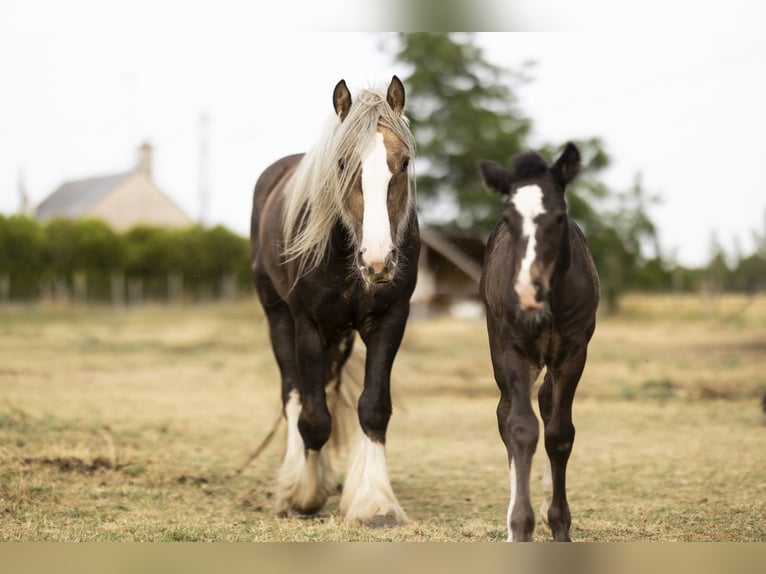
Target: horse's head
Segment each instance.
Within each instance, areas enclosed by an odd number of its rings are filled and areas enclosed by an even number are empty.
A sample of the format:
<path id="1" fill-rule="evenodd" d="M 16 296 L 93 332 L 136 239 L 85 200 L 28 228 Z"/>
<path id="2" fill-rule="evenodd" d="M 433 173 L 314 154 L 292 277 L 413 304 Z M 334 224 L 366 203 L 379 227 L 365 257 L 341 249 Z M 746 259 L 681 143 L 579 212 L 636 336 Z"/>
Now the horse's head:
<path id="1" fill-rule="evenodd" d="M 552 277 L 561 254 L 568 246 L 568 225 L 567 208 L 564 193 L 566 185 L 575 177 L 580 168 L 580 153 L 572 143 L 568 143 L 561 155 L 550 168 L 543 158 L 532 152 L 522 154 L 514 158 L 512 169 L 508 170 L 493 162 L 480 162 L 480 172 L 484 185 L 488 190 L 501 194 L 505 199 L 502 216 L 510 232 L 511 242 L 510 262 L 513 275 L 513 288 L 523 312 L 539 314 L 547 309 Z"/>
<path id="2" fill-rule="evenodd" d="M 337 165 L 343 193 L 342 218 L 352 238 L 355 251 L 355 264 L 366 284 L 370 285 L 386 283 L 392 280 L 396 271 L 398 259 L 398 249 L 413 212 L 413 205 L 409 188 L 409 167 L 413 152 L 413 143 L 402 114 L 405 100 L 405 92 L 401 81 L 394 75 L 387 90 L 385 101 L 375 92 L 362 92 L 359 96 L 360 102 L 352 104 L 351 95 L 343 79 L 336 85 L 333 95 L 334 108 L 341 123 Z M 367 130 L 372 137 L 357 138 Z M 366 118 L 370 109 L 377 109 L 374 115 Z"/>

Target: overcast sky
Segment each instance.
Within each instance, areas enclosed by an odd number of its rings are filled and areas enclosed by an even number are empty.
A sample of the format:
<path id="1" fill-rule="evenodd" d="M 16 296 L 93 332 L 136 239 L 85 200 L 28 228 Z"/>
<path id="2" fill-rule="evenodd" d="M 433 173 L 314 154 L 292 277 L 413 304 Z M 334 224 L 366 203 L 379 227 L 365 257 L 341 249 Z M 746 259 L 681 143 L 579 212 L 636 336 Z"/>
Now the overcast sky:
<path id="1" fill-rule="evenodd" d="M 282 155 L 308 149 L 331 111 L 331 93 L 336 82 L 343 77 L 353 90 L 373 84 L 384 88 L 392 74 L 407 75 L 380 47 L 380 34 L 280 31 L 264 26 L 261 2 L 214 2 L 2 0 L 0 16 L 0 213 L 16 212 L 20 178 L 35 206 L 64 181 L 128 170 L 135 164 L 137 147 L 146 139 L 154 145 L 154 176 L 159 187 L 195 219 L 200 217 L 200 115 L 209 114 L 207 169 L 202 170 L 211 193 L 206 222 L 219 223 L 247 235 L 252 186 L 261 170 Z M 713 24 L 690 31 L 683 12 L 669 10 L 659 26 L 649 27 L 639 20 L 627 31 L 607 32 L 579 12 L 557 11 L 553 20 L 538 12 L 551 1 L 536 2 L 527 21 L 544 21 L 549 29 L 567 29 L 568 17 L 577 23 L 577 31 L 541 34 L 501 33 L 477 35 L 489 61 L 514 70 L 531 59 L 533 81 L 517 90 L 522 112 L 533 120 L 532 145 L 601 136 L 614 163 L 605 178 L 616 190 L 630 187 L 638 173 L 646 190 L 663 198 L 651 214 L 659 225 L 663 250 L 688 266 L 702 264 L 709 258 L 712 231 L 729 250 L 737 240 L 746 254 L 753 249 L 752 232 L 766 227 L 766 179 L 764 135 L 766 124 L 766 37 L 760 29 L 763 15 L 744 11 L 745 2 L 730 0 L 726 14 L 701 10 Z M 590 0 L 593 7 L 606 6 L 601 0 Z M 284 12 L 296 3 L 280 3 Z"/>

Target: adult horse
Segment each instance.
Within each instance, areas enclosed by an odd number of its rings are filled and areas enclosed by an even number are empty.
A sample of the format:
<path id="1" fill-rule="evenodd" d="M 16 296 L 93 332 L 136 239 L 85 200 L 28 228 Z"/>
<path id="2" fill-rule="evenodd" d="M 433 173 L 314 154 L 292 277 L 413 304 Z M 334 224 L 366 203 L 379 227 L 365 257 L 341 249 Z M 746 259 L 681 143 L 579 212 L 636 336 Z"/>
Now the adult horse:
<path id="1" fill-rule="evenodd" d="M 570 541 L 571 516 L 566 496 L 566 469 L 575 434 L 572 418 L 572 405 L 577 385 L 584 368 L 589 340 L 594 332 L 599 295 L 598 275 L 581 230 L 567 215 L 565 189 L 580 169 L 580 155 L 576 147 L 569 142 L 551 168 L 538 154 L 530 152 L 515 157 L 510 171 L 493 162 L 480 162 L 480 172 L 486 188 L 505 197 L 502 215 L 488 241 L 480 290 L 486 307 L 487 325 L 494 375 L 501 393 L 497 414 L 500 433 L 506 447 L 510 470 L 510 502 L 507 515 L 508 540 L 531 541 L 535 523 L 529 492 L 530 469 L 539 434 L 538 421 L 531 407 L 531 388 L 544 366 L 547 371 L 538 393 L 539 408 L 543 420 L 545 448 L 548 456 L 543 478 L 544 503 L 541 512 L 557 541 Z"/>
<path id="2" fill-rule="evenodd" d="M 281 158 L 263 172 L 255 185 L 251 223 L 252 273 L 254 284 L 268 321 L 272 347 L 280 372 L 283 410 L 288 426 L 285 456 L 277 479 L 276 510 L 279 515 L 312 515 L 321 509 L 336 486 L 326 445 L 337 428 L 327 404 L 326 388 L 342 385 L 341 373 L 358 332 L 366 346 L 364 385 L 357 405 L 359 430 L 352 446 L 339 508 L 348 521 L 378 526 L 399 524 L 408 521 L 389 484 L 384 445 L 391 412 L 390 375 L 409 315 L 409 300 L 415 286 L 419 251 L 419 229 L 409 178 L 415 145 L 403 112 L 406 91 L 395 75 L 385 93 L 365 89 L 353 99 L 343 79 L 335 87 L 332 100 L 336 114 L 310 152 Z"/>

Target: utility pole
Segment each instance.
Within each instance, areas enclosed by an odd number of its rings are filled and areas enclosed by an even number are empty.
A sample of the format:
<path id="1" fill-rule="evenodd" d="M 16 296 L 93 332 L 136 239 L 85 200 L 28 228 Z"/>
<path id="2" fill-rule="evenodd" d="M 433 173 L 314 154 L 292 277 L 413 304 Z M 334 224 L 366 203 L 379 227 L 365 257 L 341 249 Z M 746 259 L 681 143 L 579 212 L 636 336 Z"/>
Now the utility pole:
<path id="1" fill-rule="evenodd" d="M 19 199 L 19 215 L 30 216 L 31 214 L 31 209 L 29 197 L 26 187 L 25 178 L 25 172 L 23 167 L 19 167 L 17 175 L 17 188 Z"/>
<path id="2" fill-rule="evenodd" d="M 199 206 L 199 221 L 200 225 L 205 226 L 208 222 L 209 218 L 210 186 L 210 173 L 209 169 L 210 151 L 210 114 L 206 111 L 200 112 L 198 123 L 198 184 Z"/>

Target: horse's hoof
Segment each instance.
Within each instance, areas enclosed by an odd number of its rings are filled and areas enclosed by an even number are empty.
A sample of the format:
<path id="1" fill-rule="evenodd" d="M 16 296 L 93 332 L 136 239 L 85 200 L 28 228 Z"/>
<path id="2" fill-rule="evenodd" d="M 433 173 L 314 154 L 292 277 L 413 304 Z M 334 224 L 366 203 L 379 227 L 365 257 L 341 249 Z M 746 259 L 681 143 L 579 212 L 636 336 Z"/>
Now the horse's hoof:
<path id="1" fill-rule="evenodd" d="M 400 516 L 396 513 L 392 511 L 385 514 L 378 514 L 366 520 L 360 522 L 365 526 L 372 528 L 389 528 L 402 525 L 407 523 L 407 519 Z"/>
<path id="2" fill-rule="evenodd" d="M 306 519 L 304 520 L 323 518 L 324 514 L 320 511 L 312 512 L 308 513 L 297 509 L 289 509 L 287 510 L 283 510 L 276 513 L 277 518 L 291 518 Z"/>

